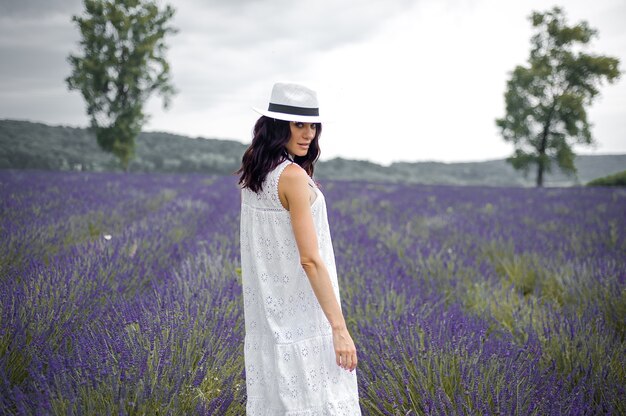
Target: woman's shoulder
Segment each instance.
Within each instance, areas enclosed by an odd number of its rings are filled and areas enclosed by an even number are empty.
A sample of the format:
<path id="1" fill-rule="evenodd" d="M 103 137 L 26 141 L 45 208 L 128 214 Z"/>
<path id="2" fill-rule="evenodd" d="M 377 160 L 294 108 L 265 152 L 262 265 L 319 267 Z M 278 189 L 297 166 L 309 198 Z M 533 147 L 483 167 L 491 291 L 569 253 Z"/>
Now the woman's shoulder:
<path id="1" fill-rule="evenodd" d="M 287 178 L 299 178 L 304 176 L 308 177 L 308 175 L 304 169 L 299 165 L 296 163 L 286 160 L 287 164 L 284 168 L 283 171 L 283 175 Z"/>
<path id="2" fill-rule="evenodd" d="M 294 164 L 294 163 L 287 159 L 281 161 L 273 168 L 267 173 L 266 180 L 278 181 L 280 178 L 284 176 L 283 173 L 292 164 Z"/>
<path id="3" fill-rule="evenodd" d="M 308 183 L 310 179 L 307 173 L 301 166 L 296 163 L 290 163 L 283 169 L 282 173 L 279 178 L 281 186 L 291 187 L 295 186 L 298 187 L 304 185 Z"/>

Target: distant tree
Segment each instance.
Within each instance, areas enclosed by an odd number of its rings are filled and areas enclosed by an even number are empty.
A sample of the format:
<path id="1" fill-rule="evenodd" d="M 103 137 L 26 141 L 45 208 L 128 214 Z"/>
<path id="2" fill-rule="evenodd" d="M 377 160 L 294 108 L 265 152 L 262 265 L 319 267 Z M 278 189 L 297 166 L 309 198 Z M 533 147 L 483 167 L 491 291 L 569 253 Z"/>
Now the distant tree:
<path id="1" fill-rule="evenodd" d="M 544 13 L 534 12 L 529 17 L 536 31 L 531 40 L 531 48 L 528 67 L 517 66 L 512 73 L 505 92 L 506 117 L 495 120 L 506 142 L 514 142 L 515 152 L 507 161 L 517 170 L 523 170 L 526 176 L 533 165 L 537 166 L 536 186 L 541 187 L 543 183 L 544 171 L 551 172 L 553 160 L 565 174 L 576 174 L 572 144 L 592 144 L 593 140 L 586 110 L 598 93 L 603 80 L 611 83 L 620 77 L 618 58 L 586 53 L 582 50 L 597 33 L 584 21 L 574 26 L 567 26 L 563 11 L 556 7 Z"/>
<path id="2" fill-rule="evenodd" d="M 592 180 L 587 183 L 587 186 L 615 186 L 626 187 L 626 170 L 614 174 Z"/>
<path id="3" fill-rule="evenodd" d="M 143 106 L 152 93 L 160 93 L 163 99 L 163 105 L 166 109 L 175 90 L 170 81 L 169 66 L 165 58 L 166 46 L 164 40 L 166 35 L 178 31 L 167 24 L 175 13 L 170 6 L 160 9 L 155 1 L 147 0 L 84 0 L 84 15 L 72 17 L 72 21 L 77 23 L 81 36 L 82 55 L 69 55 L 68 60 L 72 67 L 72 73 L 66 80 L 69 90 L 79 89 L 86 102 L 91 125 L 100 147 L 118 157 L 124 169 L 128 170 L 128 163 L 134 155 L 135 139 L 147 118 L 143 111 Z"/>

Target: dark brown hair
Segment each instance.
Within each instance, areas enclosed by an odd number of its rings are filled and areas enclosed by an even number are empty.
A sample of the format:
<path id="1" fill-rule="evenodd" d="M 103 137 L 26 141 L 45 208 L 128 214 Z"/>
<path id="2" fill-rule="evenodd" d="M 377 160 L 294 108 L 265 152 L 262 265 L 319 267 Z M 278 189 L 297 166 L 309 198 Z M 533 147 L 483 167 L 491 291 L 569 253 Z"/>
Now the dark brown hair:
<path id="1" fill-rule="evenodd" d="M 240 174 L 239 185 L 255 192 L 259 192 L 268 173 L 284 160 L 289 158 L 285 147 L 291 137 L 290 122 L 262 116 L 255 123 L 252 142 L 242 157 L 242 165 L 234 174 Z M 319 140 L 321 133 L 321 124 L 316 122 L 316 133 L 305 156 L 296 156 L 293 160 L 305 170 L 309 176 L 313 178 L 314 165 L 320 155 Z"/>

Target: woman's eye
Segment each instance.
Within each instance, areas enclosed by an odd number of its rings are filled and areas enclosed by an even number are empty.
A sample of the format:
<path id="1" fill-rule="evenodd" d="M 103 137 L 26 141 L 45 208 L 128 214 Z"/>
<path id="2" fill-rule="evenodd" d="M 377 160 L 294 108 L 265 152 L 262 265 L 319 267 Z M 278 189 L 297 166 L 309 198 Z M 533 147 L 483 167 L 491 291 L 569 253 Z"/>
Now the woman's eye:
<path id="1" fill-rule="evenodd" d="M 305 123 L 301 122 L 294 122 L 294 125 L 298 128 L 303 128 L 305 127 Z M 317 123 L 310 123 L 311 128 L 315 130 L 317 129 Z"/>

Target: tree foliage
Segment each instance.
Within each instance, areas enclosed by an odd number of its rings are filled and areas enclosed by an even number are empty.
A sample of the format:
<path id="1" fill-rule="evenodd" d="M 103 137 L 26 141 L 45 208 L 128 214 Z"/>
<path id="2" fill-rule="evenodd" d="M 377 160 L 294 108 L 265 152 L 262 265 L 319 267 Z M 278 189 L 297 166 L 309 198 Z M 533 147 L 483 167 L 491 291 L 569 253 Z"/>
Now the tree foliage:
<path id="1" fill-rule="evenodd" d="M 532 37 L 528 66 L 517 66 L 512 72 L 505 95 L 506 115 L 496 121 L 504 139 L 515 146 L 514 154 L 506 160 L 516 169 L 524 171 L 525 176 L 533 165 L 537 167 L 536 186 L 543 186 L 544 171 L 550 172 L 554 161 L 565 174 L 577 173 L 574 161 L 575 155 L 572 149 L 573 144 L 591 145 L 593 141 L 586 109 L 599 93 L 599 88 L 603 81 L 611 83 L 620 77 L 619 60 L 612 57 L 587 53 L 584 49 L 598 33 L 584 21 L 568 27 L 563 10 L 556 7 L 544 13 L 534 12 L 529 16 L 536 33 Z"/>
<path id="2" fill-rule="evenodd" d="M 164 108 L 168 107 L 175 90 L 170 79 L 169 65 L 165 57 L 166 49 L 165 36 L 178 31 L 168 24 L 175 11 L 168 5 L 161 10 L 153 0 L 84 0 L 84 12 L 82 16 L 73 16 L 72 21 L 76 23 L 80 31 L 82 55 L 71 55 L 67 58 L 72 67 L 72 73 L 66 80 L 69 89 L 80 91 L 86 102 L 91 126 L 101 148 L 117 156 L 125 170 L 134 154 L 135 140 L 148 116 L 142 111 L 146 100 L 154 93 L 162 95 Z"/>
<path id="3" fill-rule="evenodd" d="M 615 186 L 626 187 L 626 170 L 610 175 L 592 180 L 587 183 L 588 186 Z"/>

